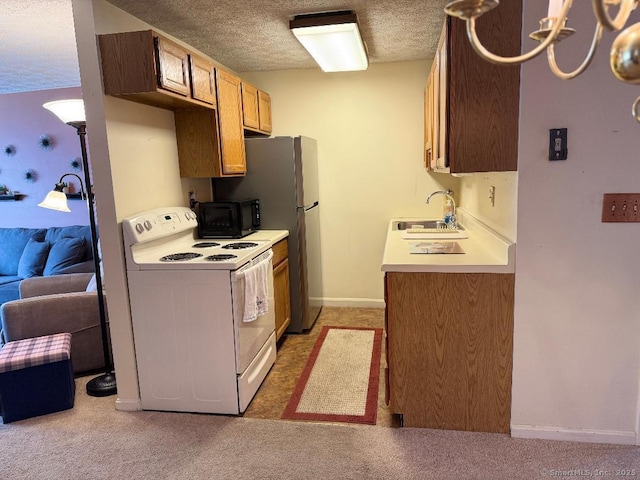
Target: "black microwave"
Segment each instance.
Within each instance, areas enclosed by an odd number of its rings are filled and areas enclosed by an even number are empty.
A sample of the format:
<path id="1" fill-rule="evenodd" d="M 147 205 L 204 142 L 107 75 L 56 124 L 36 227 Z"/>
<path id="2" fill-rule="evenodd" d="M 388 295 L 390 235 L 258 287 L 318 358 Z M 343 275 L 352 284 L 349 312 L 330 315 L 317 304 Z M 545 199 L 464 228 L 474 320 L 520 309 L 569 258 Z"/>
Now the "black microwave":
<path id="1" fill-rule="evenodd" d="M 258 198 L 240 201 L 212 202 L 207 202 L 199 203 L 198 220 L 198 233 L 200 238 L 241 238 L 254 232 L 260 227 L 260 211 Z"/>

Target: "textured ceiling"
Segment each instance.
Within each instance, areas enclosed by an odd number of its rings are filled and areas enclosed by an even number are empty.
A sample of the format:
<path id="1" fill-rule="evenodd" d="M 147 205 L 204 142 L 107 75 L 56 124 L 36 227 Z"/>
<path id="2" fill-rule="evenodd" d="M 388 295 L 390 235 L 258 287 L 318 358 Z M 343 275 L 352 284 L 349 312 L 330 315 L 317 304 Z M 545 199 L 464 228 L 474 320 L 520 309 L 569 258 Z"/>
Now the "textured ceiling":
<path id="1" fill-rule="evenodd" d="M 0 0 L 0 93 L 8 93 L 74 86 L 80 85 L 80 81 L 71 5 L 71 0 Z"/>
<path id="2" fill-rule="evenodd" d="M 447 0 L 181 0 L 108 0 L 114 5 L 167 33 L 176 37 L 237 72 L 299 68 L 318 68 L 288 29 L 288 22 L 293 15 L 334 10 L 353 10 L 357 13 L 362 35 L 367 47 L 371 63 L 403 61 L 433 58 L 444 17 L 443 8 Z M 0 94 L 80 85 L 70 0 L 2 0 L 2 12 L 0 16 Z"/>
<path id="3" fill-rule="evenodd" d="M 158 0 L 151 2 L 144 0 L 109 0 L 112 4 L 180 39 L 237 72 L 265 70 L 277 70 L 295 68 L 312 68 L 317 66 L 289 30 L 288 23 L 293 15 L 336 10 L 353 10 L 357 14 L 362 36 L 367 46 L 371 63 L 424 59 L 433 57 L 444 19 L 443 7 L 448 0 L 192 0 Z"/>

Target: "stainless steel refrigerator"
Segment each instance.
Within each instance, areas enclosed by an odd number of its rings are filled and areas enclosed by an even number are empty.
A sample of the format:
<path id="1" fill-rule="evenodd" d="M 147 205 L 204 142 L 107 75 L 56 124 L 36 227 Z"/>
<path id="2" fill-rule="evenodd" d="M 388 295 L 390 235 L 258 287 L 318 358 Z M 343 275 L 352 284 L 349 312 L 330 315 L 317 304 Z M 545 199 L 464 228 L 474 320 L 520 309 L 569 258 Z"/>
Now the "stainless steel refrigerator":
<path id="1" fill-rule="evenodd" d="M 311 138 L 299 136 L 294 137 L 254 138 L 245 140 L 247 163 L 247 175 L 239 178 L 214 179 L 213 183 L 215 199 L 220 201 L 258 198 L 260 202 L 261 229 L 285 229 L 290 231 L 288 240 L 291 307 L 291 323 L 286 332 L 299 333 L 312 327 L 321 311 L 322 285 L 320 237 L 317 141 Z"/>

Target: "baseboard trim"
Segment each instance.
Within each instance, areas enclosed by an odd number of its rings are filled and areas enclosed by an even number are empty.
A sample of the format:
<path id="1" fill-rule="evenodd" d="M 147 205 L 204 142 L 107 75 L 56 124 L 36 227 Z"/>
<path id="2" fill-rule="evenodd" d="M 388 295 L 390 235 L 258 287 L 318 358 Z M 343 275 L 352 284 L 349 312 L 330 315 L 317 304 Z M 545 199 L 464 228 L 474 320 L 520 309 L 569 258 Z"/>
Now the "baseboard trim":
<path id="1" fill-rule="evenodd" d="M 116 402 L 116 410 L 123 411 L 142 411 L 141 399 L 127 399 L 117 398 L 115 404 Z"/>
<path id="2" fill-rule="evenodd" d="M 627 445 L 635 445 L 637 436 L 636 432 L 628 431 L 621 431 L 569 429 L 558 427 L 545 427 L 525 425 L 511 425 L 511 436 L 515 438 L 538 439 L 568 441 L 590 443 L 601 443 Z"/>
<path id="3" fill-rule="evenodd" d="M 384 300 L 379 299 L 357 298 L 330 298 L 324 297 L 321 301 L 321 305 L 328 307 L 344 307 L 367 308 L 384 308 L 385 304 Z"/>

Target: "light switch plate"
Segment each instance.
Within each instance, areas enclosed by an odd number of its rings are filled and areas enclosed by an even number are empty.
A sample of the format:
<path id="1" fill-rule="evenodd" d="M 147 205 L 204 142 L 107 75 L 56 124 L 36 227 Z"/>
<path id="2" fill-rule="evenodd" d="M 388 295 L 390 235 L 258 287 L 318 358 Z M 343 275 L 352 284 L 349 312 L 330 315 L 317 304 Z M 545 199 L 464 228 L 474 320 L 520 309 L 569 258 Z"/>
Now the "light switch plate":
<path id="1" fill-rule="evenodd" d="M 549 130 L 549 161 L 564 160 L 568 159 L 568 149 L 567 142 L 568 128 L 555 128 Z"/>
<path id="2" fill-rule="evenodd" d="M 603 197 L 602 222 L 640 222 L 640 193 L 605 193 Z"/>

